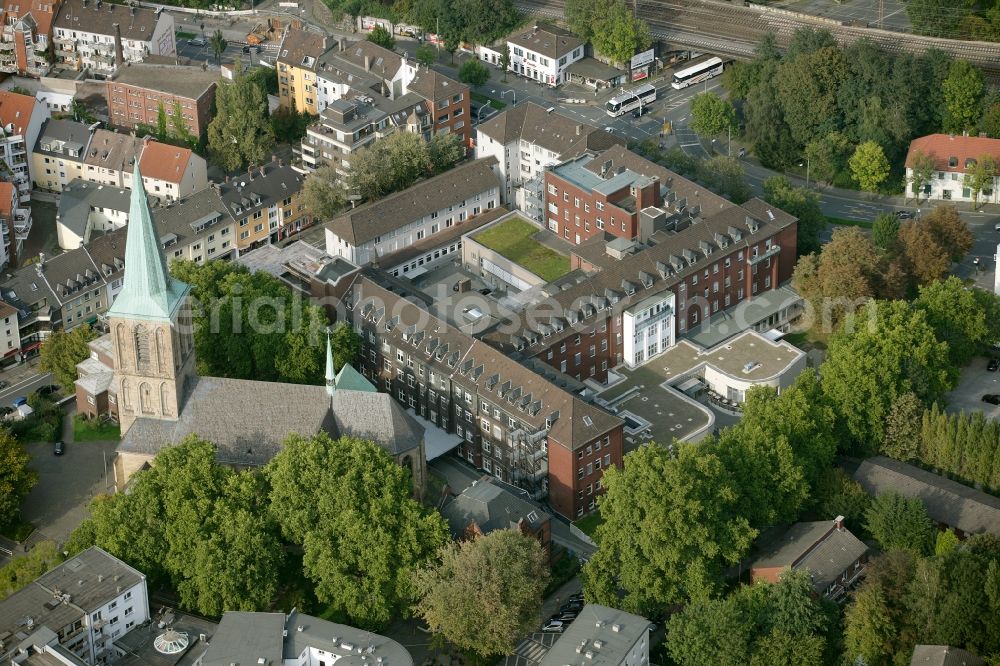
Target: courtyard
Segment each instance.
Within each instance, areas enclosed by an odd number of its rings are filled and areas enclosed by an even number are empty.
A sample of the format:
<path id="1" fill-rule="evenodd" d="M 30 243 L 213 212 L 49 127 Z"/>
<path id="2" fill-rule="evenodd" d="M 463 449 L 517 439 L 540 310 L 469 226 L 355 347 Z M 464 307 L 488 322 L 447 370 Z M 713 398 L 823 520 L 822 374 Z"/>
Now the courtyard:
<path id="1" fill-rule="evenodd" d="M 570 271 L 570 261 L 568 257 L 537 241 L 535 237 L 540 231 L 538 227 L 520 217 L 514 217 L 501 223 L 492 225 L 473 236 L 474 240 L 533 273 L 547 282 L 552 282 Z"/>

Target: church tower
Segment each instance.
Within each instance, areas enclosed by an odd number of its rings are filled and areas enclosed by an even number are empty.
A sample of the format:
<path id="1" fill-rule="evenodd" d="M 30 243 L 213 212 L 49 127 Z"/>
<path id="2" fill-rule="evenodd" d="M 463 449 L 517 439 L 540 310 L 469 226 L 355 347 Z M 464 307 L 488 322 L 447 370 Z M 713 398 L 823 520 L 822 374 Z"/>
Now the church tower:
<path id="1" fill-rule="evenodd" d="M 155 229 L 137 161 L 133 175 L 125 257 L 124 286 L 108 312 L 108 316 L 114 351 L 114 382 L 117 392 L 118 411 L 122 435 L 126 433 L 137 418 L 176 420 L 195 378 L 195 357 L 188 285 L 170 277 L 159 239 Z"/>

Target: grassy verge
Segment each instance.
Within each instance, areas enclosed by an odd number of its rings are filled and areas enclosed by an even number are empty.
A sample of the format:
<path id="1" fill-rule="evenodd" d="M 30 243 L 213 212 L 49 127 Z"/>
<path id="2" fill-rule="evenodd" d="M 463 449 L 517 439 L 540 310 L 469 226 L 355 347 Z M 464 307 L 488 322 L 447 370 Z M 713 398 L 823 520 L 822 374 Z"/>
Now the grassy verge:
<path id="1" fill-rule="evenodd" d="M 826 216 L 827 222 L 834 225 L 849 226 L 853 226 L 867 229 L 871 229 L 873 226 L 873 221 L 852 220 L 830 216 Z"/>
<path id="2" fill-rule="evenodd" d="M 826 349 L 826 341 L 819 337 L 811 330 L 807 330 L 786 334 L 782 339 L 797 347 L 805 350 L 814 349 Z"/>
<path id="3" fill-rule="evenodd" d="M 88 419 L 78 413 L 73 419 L 74 439 L 75 442 L 95 441 L 116 441 L 120 439 L 120 428 L 118 424 L 111 422 L 104 422 L 94 419 Z"/>
<path id="4" fill-rule="evenodd" d="M 596 511 L 572 523 L 579 529 L 590 537 L 593 538 L 597 527 L 604 521 L 599 511 Z"/>
<path id="5" fill-rule="evenodd" d="M 196 37 L 196 33 L 191 32 L 187 31 L 176 31 L 175 34 L 177 39 L 192 39 Z"/>
<path id="6" fill-rule="evenodd" d="M 480 93 L 472 92 L 471 95 L 472 100 L 480 104 L 486 104 L 501 112 L 507 105 L 501 100 L 494 99 Z"/>
<path id="7" fill-rule="evenodd" d="M 24 541 L 31 534 L 34 529 L 33 525 L 18 518 L 15 522 L 7 526 L 0 530 L 0 536 L 4 537 L 19 543 Z"/>

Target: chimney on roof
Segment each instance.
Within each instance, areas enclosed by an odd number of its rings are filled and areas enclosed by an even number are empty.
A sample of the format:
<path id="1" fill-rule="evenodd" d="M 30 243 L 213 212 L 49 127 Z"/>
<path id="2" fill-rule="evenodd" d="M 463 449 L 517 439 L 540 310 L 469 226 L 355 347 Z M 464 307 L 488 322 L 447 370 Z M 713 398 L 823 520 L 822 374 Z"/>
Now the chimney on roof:
<path id="1" fill-rule="evenodd" d="M 124 61 L 123 54 L 122 41 L 120 27 L 119 23 L 115 22 L 113 25 L 114 33 L 115 64 L 116 68 L 121 67 Z"/>
<path id="2" fill-rule="evenodd" d="M 834 524 L 835 528 L 839 531 L 843 531 L 844 529 L 843 520 L 844 522 L 844 515 L 839 515 L 834 519 Z"/>
<path id="3" fill-rule="evenodd" d="M 272 163 L 276 163 L 278 161 L 278 157 L 276 154 L 272 154 Z"/>
<path id="4" fill-rule="evenodd" d="M 582 133 L 582 124 L 577 124 L 575 130 L 576 128 L 576 135 L 581 137 Z"/>
<path id="5" fill-rule="evenodd" d="M 264 177 L 265 175 L 265 168 L 263 165 L 259 167 L 259 173 L 261 177 Z"/>
<path id="6" fill-rule="evenodd" d="M 370 56 L 365 54 L 364 59 L 364 67 L 365 71 L 369 71 L 370 67 Z"/>

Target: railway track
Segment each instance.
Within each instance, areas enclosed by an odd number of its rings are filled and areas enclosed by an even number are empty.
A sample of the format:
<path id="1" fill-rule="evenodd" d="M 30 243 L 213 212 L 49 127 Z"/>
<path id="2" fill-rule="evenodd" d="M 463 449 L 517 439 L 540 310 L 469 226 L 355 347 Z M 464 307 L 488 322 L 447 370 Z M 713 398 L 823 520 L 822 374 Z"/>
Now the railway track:
<path id="1" fill-rule="evenodd" d="M 756 45 L 766 32 L 774 33 L 779 46 L 787 47 L 795 31 L 803 27 L 827 28 L 841 44 L 848 44 L 862 38 L 868 38 L 887 52 L 920 54 L 931 48 L 937 48 L 979 67 L 992 79 L 1000 78 L 1000 44 L 926 37 L 874 28 L 846 25 L 840 21 L 757 5 L 745 6 L 714 0 L 635 0 L 638 4 L 638 15 L 649 24 L 653 36 L 673 44 L 743 59 L 750 58 Z M 550 18 L 563 18 L 565 0 L 514 0 L 526 12 Z"/>

